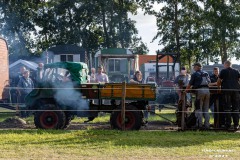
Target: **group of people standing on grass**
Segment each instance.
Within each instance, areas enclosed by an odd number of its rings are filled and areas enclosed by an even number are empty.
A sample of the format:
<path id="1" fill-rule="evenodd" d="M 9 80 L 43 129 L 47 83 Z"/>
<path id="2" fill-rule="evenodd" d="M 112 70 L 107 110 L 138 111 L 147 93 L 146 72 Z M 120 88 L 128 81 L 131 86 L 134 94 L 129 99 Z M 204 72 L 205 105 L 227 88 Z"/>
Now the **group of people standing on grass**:
<path id="1" fill-rule="evenodd" d="M 202 70 L 202 64 L 198 62 L 193 64 L 194 73 L 190 75 L 187 72 L 186 68 L 182 66 L 180 75 L 175 79 L 175 83 L 186 87 L 185 91 L 187 96 L 187 102 L 191 100 L 189 92 L 194 89 L 196 95 L 195 106 L 195 114 L 197 121 L 195 127 L 209 129 L 210 127 L 210 121 L 209 108 L 214 112 L 216 112 L 217 101 L 218 105 L 219 127 L 223 127 L 228 130 L 230 129 L 233 121 L 233 129 L 238 131 L 239 127 L 239 103 L 240 93 L 239 95 L 240 87 L 240 74 L 238 70 L 232 68 L 232 63 L 229 61 L 224 61 L 224 68 L 220 72 L 218 67 L 213 67 L 213 75 L 209 76 L 209 74 Z M 17 85 L 20 98 L 20 101 L 23 102 L 26 95 L 31 92 L 34 87 L 34 84 L 30 77 L 30 72 L 24 66 L 20 70 L 19 81 Z M 94 68 L 91 69 L 91 73 L 89 76 L 89 83 L 108 83 L 109 81 L 108 77 L 103 71 L 103 66 L 99 66 L 96 74 Z M 140 71 L 136 71 L 133 78 L 130 81 L 130 83 L 141 84 L 145 82 Z M 210 94 L 211 89 L 214 85 L 217 91 Z M 41 69 L 43 65 L 39 64 L 39 69 Z M 178 92 L 180 98 L 182 92 Z M 42 75 L 37 75 L 40 77 Z"/>
<path id="2" fill-rule="evenodd" d="M 232 129 L 232 121 L 233 123 L 233 129 L 238 131 L 239 127 L 239 107 L 240 75 L 239 70 L 232 68 L 232 62 L 228 60 L 224 62 L 224 68 L 220 72 L 218 67 L 213 67 L 213 75 L 209 76 L 209 74 L 202 70 L 202 64 L 197 62 L 193 64 L 194 73 L 190 75 L 183 71 L 181 71 L 181 74 L 175 79 L 175 83 L 178 83 L 180 78 L 182 83 L 184 83 L 185 87 L 186 87 L 185 91 L 187 95 L 192 91 L 196 94 L 196 98 L 194 103 L 195 109 L 196 123 L 195 127 L 199 128 L 210 129 L 210 120 L 209 109 L 214 112 L 214 116 L 218 116 L 218 124 L 220 128 L 224 128 L 227 130 Z M 182 70 L 186 70 L 183 67 Z M 204 117 L 204 123 L 202 122 Z M 218 110 L 215 109 L 218 107 Z"/>

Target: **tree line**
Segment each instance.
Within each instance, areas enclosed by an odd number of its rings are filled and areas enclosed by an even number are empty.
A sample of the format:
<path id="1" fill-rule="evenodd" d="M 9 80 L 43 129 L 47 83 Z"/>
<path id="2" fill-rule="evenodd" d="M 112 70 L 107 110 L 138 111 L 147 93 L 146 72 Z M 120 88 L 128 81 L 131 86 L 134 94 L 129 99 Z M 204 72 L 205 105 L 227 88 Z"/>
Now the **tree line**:
<path id="1" fill-rule="evenodd" d="M 164 46 L 163 51 L 168 52 L 174 51 L 179 53 L 179 62 L 190 65 L 192 61 L 205 61 L 207 65 L 211 61 L 216 62 L 221 61 L 222 63 L 228 59 L 235 56 L 238 60 L 240 56 L 239 40 L 240 14 L 240 1 L 236 0 L 164 0 L 138 0 L 138 3 L 144 8 L 146 13 L 156 16 L 157 21 L 158 33 L 154 38 L 155 40 L 160 39 L 159 44 Z M 162 4 L 159 10 L 155 10 L 153 6 Z"/>
<path id="2" fill-rule="evenodd" d="M 145 54 L 149 51 L 145 42 L 138 36 L 138 32 L 135 26 L 136 22 L 129 17 L 129 14 L 137 14 L 137 9 L 143 9 L 146 13 L 156 17 L 158 31 L 153 40 L 158 41 L 159 45 L 164 47 L 160 52 L 174 52 L 178 53 L 178 61 L 182 64 L 191 65 L 192 61 L 206 61 L 206 65 L 210 61 L 216 62 L 220 61 L 223 62 L 229 58 L 233 57 L 240 58 L 239 48 L 240 4 L 239 0 L 141 0 L 30 0 L 26 1 L 22 0 L 0 0 L 0 33 L 8 42 L 11 56 L 40 54 L 45 50 L 54 45 L 63 44 L 77 44 L 91 52 L 93 52 L 101 48 L 131 48 L 135 54 Z"/>
<path id="3" fill-rule="evenodd" d="M 146 45 L 137 34 L 139 34 L 135 26 L 136 22 L 130 19 L 128 15 L 129 13 L 136 14 L 137 12 L 138 5 L 135 1 L 117 0 L 30 0 L 26 1 L 22 0 L 0 0 L 0 33 L 8 41 L 11 55 L 10 56 L 17 57 L 32 54 L 40 54 L 45 50 L 54 45 L 65 44 L 75 44 L 87 49 L 88 52 L 93 52 L 101 48 L 132 48 L 134 53 L 146 54 L 148 50 Z"/>

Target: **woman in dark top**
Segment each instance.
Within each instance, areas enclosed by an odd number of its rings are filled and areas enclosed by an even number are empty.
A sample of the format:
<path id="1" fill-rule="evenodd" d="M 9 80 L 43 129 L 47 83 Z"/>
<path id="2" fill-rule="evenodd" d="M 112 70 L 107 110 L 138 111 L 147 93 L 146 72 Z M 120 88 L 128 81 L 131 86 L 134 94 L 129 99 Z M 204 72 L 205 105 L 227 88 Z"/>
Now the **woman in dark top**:
<path id="1" fill-rule="evenodd" d="M 144 82 L 144 78 L 143 80 L 141 71 L 136 71 L 133 78 L 130 80 L 130 83 L 139 84 L 143 84 Z M 144 107 L 147 108 L 142 112 L 144 112 L 144 116 L 145 120 L 144 125 L 147 125 L 148 123 L 148 119 L 149 117 L 147 109 L 148 109 L 148 105 Z M 145 103 L 145 101 L 141 101 L 144 103 Z"/>
<path id="2" fill-rule="evenodd" d="M 141 71 L 136 71 L 133 78 L 130 80 L 130 83 L 140 84 L 144 83 L 144 78 L 143 80 Z"/>

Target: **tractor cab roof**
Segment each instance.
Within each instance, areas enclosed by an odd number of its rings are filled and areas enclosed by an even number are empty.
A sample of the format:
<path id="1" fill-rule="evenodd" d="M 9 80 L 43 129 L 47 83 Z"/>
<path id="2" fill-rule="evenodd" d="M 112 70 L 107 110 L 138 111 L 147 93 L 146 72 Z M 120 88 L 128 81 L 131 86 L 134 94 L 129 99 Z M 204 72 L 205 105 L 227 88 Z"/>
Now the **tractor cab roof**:
<path id="1" fill-rule="evenodd" d="M 88 73 L 88 68 L 87 64 L 80 62 L 56 62 L 54 63 L 46 64 L 44 65 L 44 69 L 53 68 L 62 68 L 68 70 L 71 75 L 72 80 L 75 81 L 81 82 L 82 80 L 81 81 L 82 74 L 82 70 L 85 70 L 86 73 Z"/>
<path id="2" fill-rule="evenodd" d="M 79 71 L 83 69 L 88 69 L 88 68 L 87 64 L 80 62 L 54 62 L 56 63 L 45 64 L 44 66 L 45 70 L 47 68 L 63 68 L 69 70 L 75 70 Z"/>

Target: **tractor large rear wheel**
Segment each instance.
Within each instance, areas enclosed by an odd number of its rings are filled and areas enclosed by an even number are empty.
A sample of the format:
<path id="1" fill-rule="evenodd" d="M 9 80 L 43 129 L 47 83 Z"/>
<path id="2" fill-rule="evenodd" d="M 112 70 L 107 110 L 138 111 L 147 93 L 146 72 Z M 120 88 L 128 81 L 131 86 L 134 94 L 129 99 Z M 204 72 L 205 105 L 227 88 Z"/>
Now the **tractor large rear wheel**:
<path id="1" fill-rule="evenodd" d="M 126 107 L 125 116 L 125 129 L 128 130 L 139 130 L 141 128 L 142 124 L 142 115 L 141 111 L 137 111 L 137 108 L 134 106 L 131 105 Z M 121 109 L 117 109 L 113 111 L 110 118 L 111 127 L 114 129 L 119 129 L 119 131 L 122 127 L 121 122 L 122 122 L 121 115 Z"/>
<path id="2" fill-rule="evenodd" d="M 34 115 L 34 121 L 35 125 L 37 128 L 46 129 L 62 129 L 64 126 L 66 122 L 66 117 L 64 112 L 56 109 L 58 108 L 53 104 L 46 104 L 48 105 L 44 105 L 40 111 L 36 111 Z"/>

